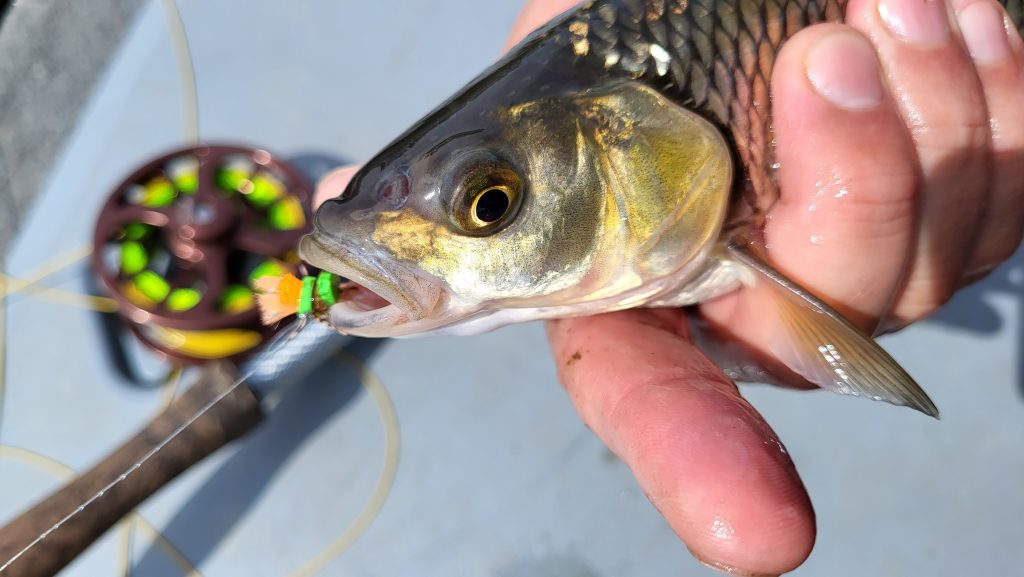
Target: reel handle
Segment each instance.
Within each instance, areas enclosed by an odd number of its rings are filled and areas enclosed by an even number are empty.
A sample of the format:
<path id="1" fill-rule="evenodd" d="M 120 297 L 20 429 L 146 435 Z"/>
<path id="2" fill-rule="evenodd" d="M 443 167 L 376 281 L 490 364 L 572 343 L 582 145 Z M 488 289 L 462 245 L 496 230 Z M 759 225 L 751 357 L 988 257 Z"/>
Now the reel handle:
<path id="1" fill-rule="evenodd" d="M 43 539 L 32 545 L 39 537 L 143 459 L 145 455 L 235 382 L 234 369 L 224 362 L 206 368 L 197 382 L 143 429 L 97 465 L 18 516 L 0 530 L 0 574 L 4 577 L 35 577 L 55 575 L 123 517 L 185 470 L 233 440 L 243 435 L 260 422 L 263 416 L 259 402 L 248 386 L 242 384 L 208 410 L 137 469 Z M 16 560 L 10 560 L 24 550 Z"/>

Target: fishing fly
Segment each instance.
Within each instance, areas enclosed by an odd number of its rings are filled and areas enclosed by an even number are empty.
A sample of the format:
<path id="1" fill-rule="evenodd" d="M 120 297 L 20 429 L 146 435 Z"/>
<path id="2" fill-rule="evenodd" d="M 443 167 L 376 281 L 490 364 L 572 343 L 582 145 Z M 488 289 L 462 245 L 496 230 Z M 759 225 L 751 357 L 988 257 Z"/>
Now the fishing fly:
<path id="1" fill-rule="evenodd" d="M 339 294 L 344 294 L 346 286 L 338 276 L 326 271 L 322 271 L 315 275 L 306 275 L 300 278 L 290 273 L 277 276 L 264 276 L 255 280 L 256 298 L 263 324 L 272 325 L 294 315 L 298 316 L 300 322 L 304 323 L 311 318 L 323 320 L 330 307 L 338 303 Z"/>

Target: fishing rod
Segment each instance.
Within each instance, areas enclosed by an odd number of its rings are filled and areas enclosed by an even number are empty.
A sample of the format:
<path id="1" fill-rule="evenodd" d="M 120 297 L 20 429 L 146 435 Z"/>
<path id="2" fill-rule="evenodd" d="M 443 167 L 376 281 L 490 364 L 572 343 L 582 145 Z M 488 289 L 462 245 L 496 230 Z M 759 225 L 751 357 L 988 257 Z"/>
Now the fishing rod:
<path id="1" fill-rule="evenodd" d="M 276 341 L 236 369 L 229 362 L 219 362 L 204 367 L 198 380 L 146 426 L 95 466 L 26 511 L 0 529 L 0 575 L 7 577 L 42 577 L 56 574 L 122 518 L 177 476 L 230 442 L 243 436 L 261 422 L 283 392 L 298 382 L 340 350 L 349 339 L 318 323 L 296 323 L 280 333 Z"/>
<path id="2" fill-rule="evenodd" d="M 301 269 L 293 252 L 299 238 L 307 232 L 312 209 L 311 190 L 300 171 L 263 150 L 232 146 L 211 146 L 200 143 L 198 98 L 191 49 L 175 0 L 162 0 L 180 76 L 186 142 L 193 146 L 158 157 L 129 175 L 115 190 L 101 211 L 91 252 L 93 270 L 113 301 L 120 321 L 146 346 L 178 365 L 203 365 L 198 380 L 152 421 L 96 465 L 0 528 L 0 575 L 14 577 L 55 575 L 134 508 L 191 466 L 256 427 L 273 408 L 280 395 L 344 348 L 351 339 L 316 323 L 281 321 L 270 327 L 261 324 L 255 298 L 257 280 Z M 114 362 L 129 374 L 122 350 L 113 345 Z"/>

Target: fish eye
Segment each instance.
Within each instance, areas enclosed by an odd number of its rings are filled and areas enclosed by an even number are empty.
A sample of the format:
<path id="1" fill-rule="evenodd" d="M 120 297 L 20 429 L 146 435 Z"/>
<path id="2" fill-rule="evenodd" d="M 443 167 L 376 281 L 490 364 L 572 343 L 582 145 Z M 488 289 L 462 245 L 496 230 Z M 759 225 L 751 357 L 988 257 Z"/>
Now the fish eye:
<path id="1" fill-rule="evenodd" d="M 486 189 L 477 194 L 472 203 L 470 213 L 474 220 L 481 226 L 485 226 L 498 221 L 502 218 L 511 206 L 510 194 L 506 187 L 502 186 L 495 186 Z"/>
<path id="2" fill-rule="evenodd" d="M 491 161 L 467 171 L 461 185 L 457 187 L 453 204 L 453 224 L 463 232 L 477 236 L 493 234 L 509 223 L 516 215 L 522 199 L 522 182 L 515 170 L 508 166 L 495 163 Z"/>

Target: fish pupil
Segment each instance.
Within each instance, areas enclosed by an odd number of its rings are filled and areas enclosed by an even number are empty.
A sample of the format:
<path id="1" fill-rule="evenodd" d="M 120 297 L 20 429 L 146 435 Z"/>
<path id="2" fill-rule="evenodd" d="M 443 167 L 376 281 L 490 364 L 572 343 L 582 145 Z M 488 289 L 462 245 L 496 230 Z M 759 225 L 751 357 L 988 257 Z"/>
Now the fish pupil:
<path id="1" fill-rule="evenodd" d="M 490 188 L 481 193 L 478 198 L 474 208 L 476 218 L 482 222 L 487 223 L 493 223 L 500 219 L 506 212 L 510 205 L 510 200 L 506 192 L 498 188 Z"/>

